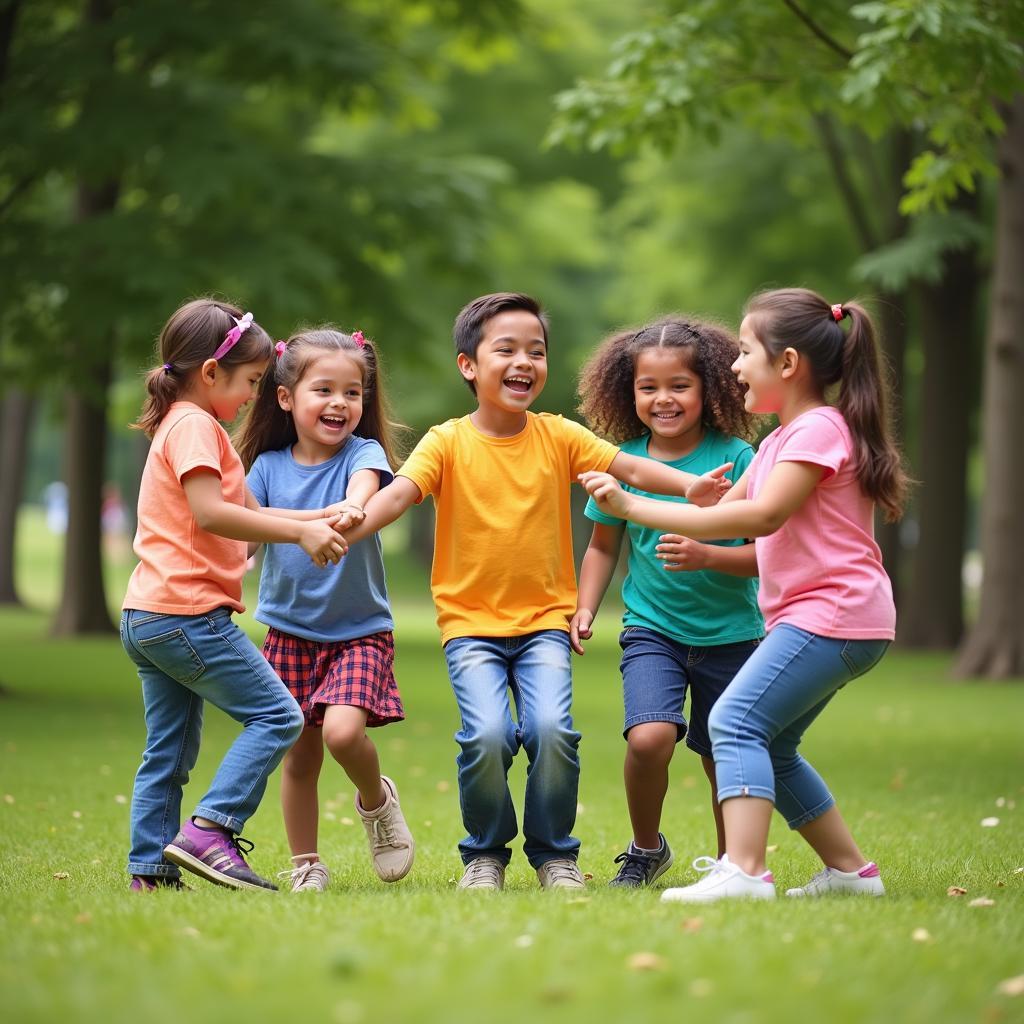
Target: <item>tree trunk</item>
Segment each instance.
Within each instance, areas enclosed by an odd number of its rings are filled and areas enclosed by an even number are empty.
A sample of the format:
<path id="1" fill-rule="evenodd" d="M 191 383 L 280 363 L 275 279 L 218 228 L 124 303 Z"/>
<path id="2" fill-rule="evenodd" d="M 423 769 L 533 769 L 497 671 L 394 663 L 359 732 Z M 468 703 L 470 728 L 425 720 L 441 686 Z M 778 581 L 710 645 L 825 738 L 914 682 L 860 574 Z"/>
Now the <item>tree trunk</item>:
<path id="1" fill-rule="evenodd" d="M 15 545 L 18 510 L 23 496 L 29 434 L 36 403 L 35 397 L 19 390 L 10 390 L 0 406 L 0 604 L 20 605 L 15 579 Z"/>
<path id="2" fill-rule="evenodd" d="M 962 573 L 967 517 L 967 466 L 970 443 L 970 424 L 977 382 L 973 371 L 979 347 L 975 342 L 977 298 L 980 281 L 975 245 L 946 255 L 942 280 L 920 288 L 920 324 L 925 363 L 921 383 L 919 427 L 915 475 L 920 481 L 917 497 L 918 540 L 911 559 L 908 589 L 901 610 L 898 640 L 912 648 L 953 649 L 961 641 L 963 628 L 963 596 Z M 975 196 L 965 196 L 959 206 L 975 213 L 977 202 Z"/>
<path id="3" fill-rule="evenodd" d="M 1024 407 L 1020 398 L 1024 393 L 1024 250 L 1024 92 L 1002 111 L 1008 129 L 997 145 L 1000 170 L 996 220 L 995 258 L 985 364 L 983 419 L 984 484 L 981 524 L 983 572 L 979 618 L 967 635 L 954 671 L 957 675 L 1003 679 L 1024 676 L 1024 545 L 1021 541 L 1021 519 L 1024 508 Z"/>

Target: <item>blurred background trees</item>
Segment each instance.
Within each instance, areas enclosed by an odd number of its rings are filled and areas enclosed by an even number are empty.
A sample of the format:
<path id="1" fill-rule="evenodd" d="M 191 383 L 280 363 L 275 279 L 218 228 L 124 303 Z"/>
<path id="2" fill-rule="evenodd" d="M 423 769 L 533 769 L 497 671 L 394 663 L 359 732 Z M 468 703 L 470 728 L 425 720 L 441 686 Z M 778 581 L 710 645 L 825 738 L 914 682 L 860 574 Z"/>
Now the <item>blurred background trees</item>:
<path id="1" fill-rule="evenodd" d="M 69 488 L 58 632 L 110 629 L 101 565 L 101 492 L 116 482 L 130 508 L 146 446 L 126 429 L 140 403 L 139 379 L 162 321 L 188 295 L 216 292 L 239 301 L 279 336 L 301 323 L 329 321 L 368 332 L 383 345 L 397 412 L 414 430 L 469 409 L 469 396 L 451 365 L 450 323 L 461 304 L 479 292 L 509 288 L 535 292 L 553 313 L 552 375 L 538 408 L 573 413 L 576 368 L 605 331 L 677 308 L 736 324 L 745 298 L 760 287 L 803 283 L 839 300 L 866 294 L 879 314 L 897 387 L 897 420 L 919 485 L 907 523 L 880 536 L 900 597 L 902 643 L 950 649 L 964 637 L 964 555 L 982 546 L 981 615 L 967 609 L 973 632 L 960 665 L 967 673 L 1024 674 L 1024 562 L 1012 526 L 1019 521 L 1021 341 L 1020 95 L 1024 2 L 968 0 L 644 2 L 624 10 L 610 0 L 297 1 L 287 6 L 185 0 L 0 1 L 0 556 L 0 601 L 17 602 L 14 542 L 18 507 L 57 478 Z M 980 414 L 984 337 L 988 337 L 984 415 Z"/>

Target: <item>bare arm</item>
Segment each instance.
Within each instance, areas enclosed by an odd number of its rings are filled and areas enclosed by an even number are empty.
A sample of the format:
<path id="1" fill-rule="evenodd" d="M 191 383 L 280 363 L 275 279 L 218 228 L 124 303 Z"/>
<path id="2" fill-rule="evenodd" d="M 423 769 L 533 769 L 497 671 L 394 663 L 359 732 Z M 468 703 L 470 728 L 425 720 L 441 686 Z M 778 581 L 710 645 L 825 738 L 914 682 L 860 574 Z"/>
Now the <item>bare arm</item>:
<path id="1" fill-rule="evenodd" d="M 300 545 L 315 563 L 322 565 L 340 560 L 347 548 L 345 541 L 333 529 L 335 520 L 321 519 L 306 523 L 269 515 L 263 512 L 224 501 L 220 477 L 212 470 L 200 468 L 186 474 L 182 482 L 192 514 L 201 528 L 221 536 L 242 541 L 292 543 Z"/>
<path id="2" fill-rule="evenodd" d="M 606 512 L 652 528 L 675 532 L 695 540 L 708 540 L 765 536 L 774 532 L 799 508 L 821 480 L 824 470 L 820 465 L 798 462 L 779 462 L 771 471 L 756 499 L 745 498 L 722 503 L 711 509 L 645 498 L 623 491 L 614 478 L 607 474 L 583 473 L 580 481 Z"/>
<path id="3" fill-rule="evenodd" d="M 584 654 L 582 641 L 590 638 L 592 634 L 591 626 L 613 575 L 618 560 L 625 527 L 599 523 L 595 523 L 590 543 L 582 561 L 577 608 L 570 622 L 570 640 L 573 650 L 580 655 Z"/>
<path id="4" fill-rule="evenodd" d="M 758 573 L 756 556 L 754 545 L 750 543 L 739 546 L 726 546 L 695 541 L 675 534 L 663 534 L 656 548 L 656 557 L 663 561 L 665 570 L 673 572 L 708 570 L 739 577 L 756 577 Z"/>
<path id="5" fill-rule="evenodd" d="M 421 496 L 419 488 L 408 477 L 396 476 L 392 482 L 372 495 L 365 506 L 365 516 L 362 522 L 348 530 L 345 535 L 349 543 L 354 543 L 374 533 L 398 519 L 408 508 L 419 500 Z"/>
<path id="6" fill-rule="evenodd" d="M 613 460 L 608 471 L 611 475 L 637 489 L 651 493 L 687 497 L 692 503 L 701 505 L 714 504 L 733 485 L 723 476 L 731 467 L 733 463 L 726 463 L 701 476 L 672 468 L 654 459 L 636 456 L 620 451 Z"/>

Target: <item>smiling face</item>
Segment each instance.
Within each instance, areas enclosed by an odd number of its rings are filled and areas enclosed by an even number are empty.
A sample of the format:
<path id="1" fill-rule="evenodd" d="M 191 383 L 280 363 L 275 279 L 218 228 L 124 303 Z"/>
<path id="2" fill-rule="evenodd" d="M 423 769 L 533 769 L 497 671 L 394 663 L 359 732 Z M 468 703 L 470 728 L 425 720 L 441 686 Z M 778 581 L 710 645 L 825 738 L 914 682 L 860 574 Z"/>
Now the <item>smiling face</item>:
<path id="1" fill-rule="evenodd" d="M 475 385 L 477 399 L 481 409 L 510 414 L 524 413 L 544 388 L 547 377 L 547 353 L 543 328 L 537 316 L 524 310 L 509 310 L 494 316 L 484 325 L 483 334 L 474 359 L 461 352 L 458 357 L 459 368 L 464 378 Z"/>
<path id="2" fill-rule="evenodd" d="M 774 365 L 769 359 L 767 350 L 754 333 L 750 318 L 746 316 L 741 324 L 739 333 L 740 353 L 731 367 L 741 384 L 746 386 L 744 404 L 747 412 L 761 414 L 778 412 L 783 403 L 784 360 L 780 358 Z"/>
<path id="3" fill-rule="evenodd" d="M 703 438 L 703 384 L 700 376 L 691 368 L 686 349 L 672 346 L 644 348 L 638 355 L 634 369 L 634 401 L 638 418 L 650 429 L 652 437 L 650 446 L 670 457 L 679 457 L 693 450 Z"/>
<path id="4" fill-rule="evenodd" d="M 360 363 L 344 351 L 331 351 L 311 359 L 301 377 L 291 389 L 278 387 L 278 401 L 282 409 L 291 412 L 298 438 L 295 453 L 302 461 L 319 462 L 332 457 L 351 434 L 361 420 L 363 409 L 363 378 Z"/>
<path id="5" fill-rule="evenodd" d="M 239 364 L 231 367 L 225 367 L 208 360 L 214 367 L 212 374 L 212 383 L 208 392 L 209 410 L 219 420 L 229 423 L 236 419 L 241 409 L 255 398 L 261 378 L 269 366 L 266 360 Z"/>

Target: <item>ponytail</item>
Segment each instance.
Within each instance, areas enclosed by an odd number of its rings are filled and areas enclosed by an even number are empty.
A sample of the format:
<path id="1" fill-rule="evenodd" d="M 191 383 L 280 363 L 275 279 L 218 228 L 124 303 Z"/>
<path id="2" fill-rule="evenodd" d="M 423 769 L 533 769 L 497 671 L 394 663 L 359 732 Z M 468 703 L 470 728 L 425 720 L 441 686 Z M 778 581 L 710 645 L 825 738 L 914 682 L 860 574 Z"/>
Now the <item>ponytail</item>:
<path id="1" fill-rule="evenodd" d="M 143 431 L 146 437 L 151 439 L 173 402 L 177 400 L 182 382 L 179 375 L 175 375 L 165 364 L 148 371 L 145 381 L 147 396 L 138 420 L 130 426 Z"/>

